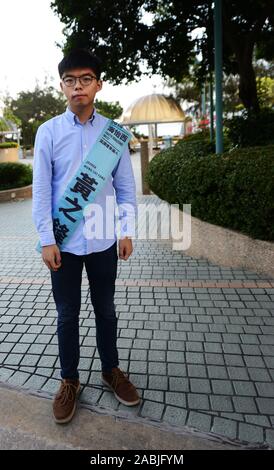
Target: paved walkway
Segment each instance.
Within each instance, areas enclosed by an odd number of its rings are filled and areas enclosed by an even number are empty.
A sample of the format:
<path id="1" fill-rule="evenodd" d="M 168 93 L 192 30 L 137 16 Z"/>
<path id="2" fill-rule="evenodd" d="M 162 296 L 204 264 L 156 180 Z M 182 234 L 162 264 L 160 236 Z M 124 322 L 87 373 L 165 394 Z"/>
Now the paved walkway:
<path id="1" fill-rule="evenodd" d="M 225 441 L 239 440 L 254 445 L 258 443 L 274 447 L 274 281 L 244 270 L 221 267 L 173 251 L 169 241 L 136 241 L 134 254 L 128 262 L 119 262 L 119 268 L 115 300 L 119 323 L 119 340 L 121 366 L 130 376 L 141 392 L 143 400 L 139 407 L 130 409 L 118 404 L 114 397 L 100 384 L 100 363 L 95 345 L 95 325 L 92 307 L 89 301 L 88 282 L 85 274 L 83 281 L 81 319 L 81 358 L 80 365 L 82 389 L 81 404 L 118 416 L 160 425 L 162 429 L 185 430 L 191 428 L 203 433 L 220 436 Z M 59 385 L 59 364 L 57 356 L 56 319 L 55 306 L 51 293 L 49 272 L 34 249 L 37 238 L 31 219 L 31 200 L 0 204 L 0 364 L 0 381 L 47 396 L 53 396 Z"/>

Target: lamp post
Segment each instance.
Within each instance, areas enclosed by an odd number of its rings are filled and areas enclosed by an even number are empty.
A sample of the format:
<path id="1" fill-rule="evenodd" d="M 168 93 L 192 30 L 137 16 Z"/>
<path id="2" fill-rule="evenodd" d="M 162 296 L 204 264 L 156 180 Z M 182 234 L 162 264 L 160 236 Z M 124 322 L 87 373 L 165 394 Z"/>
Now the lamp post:
<path id="1" fill-rule="evenodd" d="M 215 92 L 216 96 L 215 100 L 216 118 L 216 153 L 223 153 L 223 119 L 222 90 L 222 0 L 214 0 L 214 40 L 215 52 L 214 56 L 215 60 Z"/>

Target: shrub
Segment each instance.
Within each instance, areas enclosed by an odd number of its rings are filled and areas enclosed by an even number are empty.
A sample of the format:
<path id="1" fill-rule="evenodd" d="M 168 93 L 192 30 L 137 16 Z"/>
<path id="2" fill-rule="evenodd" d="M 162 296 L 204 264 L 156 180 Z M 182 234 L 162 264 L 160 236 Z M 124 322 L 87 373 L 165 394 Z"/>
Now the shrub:
<path id="1" fill-rule="evenodd" d="M 32 183 L 32 166 L 21 163 L 13 162 L 5 162 L 0 164 L 0 190 L 4 190 L 9 189 L 16 188 L 28 185 Z"/>
<path id="2" fill-rule="evenodd" d="M 3 148 L 1 149 L 10 148 L 17 148 L 18 146 L 19 145 L 15 142 L 3 142 L 5 143 L 0 143 L 0 149 Z"/>
<path id="3" fill-rule="evenodd" d="M 226 121 L 226 125 L 228 128 L 228 135 L 234 146 L 243 147 L 274 145 L 274 110 L 266 108 L 256 114 L 254 113 L 246 112 L 242 115 Z"/>
<path id="4" fill-rule="evenodd" d="M 191 152 L 190 157 L 185 147 L 177 145 L 173 148 L 162 152 L 154 157 L 150 163 L 146 177 L 151 190 L 161 198 L 171 203 L 178 203 L 181 209 L 186 202 L 191 204 L 192 215 L 210 223 L 236 230 L 258 239 L 267 240 L 274 240 L 274 146 L 258 147 L 239 149 L 220 155 L 195 155 Z"/>

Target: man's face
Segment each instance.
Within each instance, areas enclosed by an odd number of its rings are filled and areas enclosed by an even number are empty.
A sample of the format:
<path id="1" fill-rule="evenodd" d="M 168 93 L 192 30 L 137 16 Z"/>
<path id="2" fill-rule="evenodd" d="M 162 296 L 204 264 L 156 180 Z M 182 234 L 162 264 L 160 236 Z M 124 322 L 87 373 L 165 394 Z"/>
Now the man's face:
<path id="1" fill-rule="evenodd" d="M 102 81 L 97 79 L 95 74 L 92 69 L 88 68 L 78 68 L 67 71 L 63 74 L 62 79 L 60 83 L 61 88 L 65 95 L 68 101 L 71 108 L 78 109 L 84 108 L 92 104 L 93 104 L 96 93 L 102 89 Z"/>

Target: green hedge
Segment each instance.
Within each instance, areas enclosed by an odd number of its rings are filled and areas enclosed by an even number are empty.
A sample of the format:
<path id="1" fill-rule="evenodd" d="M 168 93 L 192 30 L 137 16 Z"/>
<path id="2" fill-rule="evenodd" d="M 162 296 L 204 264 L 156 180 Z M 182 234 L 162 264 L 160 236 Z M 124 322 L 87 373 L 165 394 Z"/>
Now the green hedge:
<path id="1" fill-rule="evenodd" d="M 19 145 L 15 142 L 3 142 L 5 143 L 0 143 L 0 149 L 3 148 L 17 148 L 18 146 Z"/>
<path id="2" fill-rule="evenodd" d="M 0 190 L 4 190 L 9 189 L 21 187 L 28 185 L 32 183 L 32 166 L 21 163 L 13 162 L 5 162 L 0 164 Z"/>
<path id="3" fill-rule="evenodd" d="M 146 179 L 152 191 L 162 199 L 174 204 L 179 204 L 182 210 L 184 203 L 190 203 L 193 216 L 213 224 L 229 228 L 246 234 L 254 238 L 274 241 L 274 146 L 257 147 L 241 149 L 219 155 L 212 154 L 208 155 L 197 154 L 181 143 L 156 155 L 150 162 Z"/>
<path id="4" fill-rule="evenodd" d="M 261 110 L 259 113 L 244 112 L 242 115 L 226 121 L 226 125 L 228 129 L 228 136 L 234 146 L 243 147 L 274 145 L 274 110 L 266 108 Z"/>

